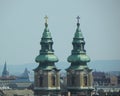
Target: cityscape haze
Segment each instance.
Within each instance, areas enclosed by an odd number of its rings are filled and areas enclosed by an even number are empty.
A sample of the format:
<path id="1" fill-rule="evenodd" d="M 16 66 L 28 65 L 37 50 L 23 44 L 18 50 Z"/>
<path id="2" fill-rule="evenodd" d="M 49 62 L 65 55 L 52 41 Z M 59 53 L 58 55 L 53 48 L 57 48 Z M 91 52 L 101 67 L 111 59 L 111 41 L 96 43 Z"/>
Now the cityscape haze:
<path id="1" fill-rule="evenodd" d="M 23 0 L 16 0 L 6 1 L 0 0 L 0 96 L 51 96 L 115 96 L 120 96 L 120 54 L 119 50 L 120 50 L 119 38 L 120 34 L 120 10 L 120 0 L 98 1 L 94 0 L 90 1 L 88 0 L 84 1 L 80 0 L 71 1 L 65 0 L 67 1 L 62 0 L 58 1 L 54 0 L 50 1 L 44 0 Z"/>
<path id="2" fill-rule="evenodd" d="M 120 38 L 119 39 L 120 33 L 120 10 L 119 12 L 120 6 L 120 1 L 118 0 L 112 1 L 114 0 L 98 1 L 94 0 L 90 1 L 88 0 L 84 1 L 80 0 L 73 1 L 65 0 L 67 1 L 62 0 L 58 1 L 54 0 L 50 1 L 44 0 L 35 0 L 37 1 L 28 0 L 20 1 L 16 0 L 12 0 L 8 1 L 0 0 L 0 55 L 0 64 L 2 67 L 6 60 L 8 66 L 35 63 L 35 58 L 38 54 L 40 47 L 39 43 L 44 29 L 44 17 L 46 14 L 49 18 L 48 21 L 49 25 L 49 29 L 52 34 L 53 39 L 54 43 L 53 47 L 55 51 L 55 53 L 58 57 L 59 58 L 59 62 L 67 62 L 67 57 L 69 56 L 72 49 L 72 44 L 71 44 L 75 30 L 76 23 L 75 20 L 78 15 L 79 15 L 81 19 L 80 18 L 81 29 L 83 34 L 85 38 L 86 43 L 85 48 L 92 61 L 101 60 L 120 60 L 120 42 L 119 44 Z M 120 66 L 118 65 L 109 66 L 104 64 L 102 69 L 108 70 L 114 68 L 114 70 L 118 70 Z M 37 64 L 34 66 L 38 66 Z"/>

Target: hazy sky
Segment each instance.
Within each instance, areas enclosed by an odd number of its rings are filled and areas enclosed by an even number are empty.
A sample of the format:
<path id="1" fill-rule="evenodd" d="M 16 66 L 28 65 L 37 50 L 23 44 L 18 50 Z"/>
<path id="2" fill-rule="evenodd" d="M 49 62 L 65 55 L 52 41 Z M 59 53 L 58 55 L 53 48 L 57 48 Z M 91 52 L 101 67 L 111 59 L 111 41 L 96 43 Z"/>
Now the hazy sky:
<path id="1" fill-rule="evenodd" d="M 81 25 L 81 29 L 86 42 L 85 47 L 86 50 L 88 55 L 90 56 L 91 60 L 120 60 L 120 0 L 0 0 L 0 64 L 4 64 L 5 60 L 10 64 L 15 64 L 34 63 L 35 61 L 35 57 L 39 54 L 40 46 L 39 41 L 40 43 L 41 38 L 44 28 L 44 17 L 46 14 L 49 18 L 48 22 L 50 31 L 52 35 L 54 43 L 53 47 L 55 51 L 55 53 L 58 57 L 60 62 L 61 61 L 66 61 L 67 57 L 71 54 L 72 46 L 71 41 L 72 43 L 73 38 L 76 28 L 76 18 L 78 15 L 81 17 L 80 21 Z"/>

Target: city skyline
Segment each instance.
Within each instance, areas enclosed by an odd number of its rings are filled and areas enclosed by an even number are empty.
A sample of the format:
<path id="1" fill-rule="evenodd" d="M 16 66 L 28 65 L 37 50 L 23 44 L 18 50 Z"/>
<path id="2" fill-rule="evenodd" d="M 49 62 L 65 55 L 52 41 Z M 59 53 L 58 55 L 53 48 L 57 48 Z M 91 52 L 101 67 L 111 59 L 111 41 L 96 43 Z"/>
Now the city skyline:
<path id="1" fill-rule="evenodd" d="M 75 1 L 67 1 L 69 0 L 63 1 L 64 0 L 58 1 L 45 1 L 40 0 L 33 1 L 29 0 L 23 1 L 17 1 L 13 0 L 9 1 L 4 1 L 0 0 L 0 27 L 0 42 L 1 46 L 0 51 L 0 63 L 2 66 L 6 60 L 9 64 L 18 64 L 33 63 L 35 62 L 35 58 L 38 53 L 40 49 L 40 43 L 41 37 L 44 29 L 44 25 L 45 21 L 44 18 L 47 14 L 48 18 L 48 27 L 52 35 L 53 41 L 54 41 L 53 48 L 55 50 L 55 54 L 59 59 L 59 61 L 67 61 L 67 57 L 70 55 L 72 48 L 72 44 L 73 37 L 76 29 L 76 25 L 77 21 L 76 18 L 79 14 L 80 18 L 80 27 L 81 29 L 86 42 L 85 47 L 87 53 L 91 60 L 120 60 L 120 56 L 119 52 L 120 46 L 119 42 L 120 40 L 119 35 L 120 37 L 120 18 L 119 20 L 120 14 L 119 10 L 120 8 L 120 2 L 119 0 L 113 1 L 112 0 L 106 1 L 97 1 L 93 0 L 92 2 L 88 0 L 86 1 L 79 0 Z"/>

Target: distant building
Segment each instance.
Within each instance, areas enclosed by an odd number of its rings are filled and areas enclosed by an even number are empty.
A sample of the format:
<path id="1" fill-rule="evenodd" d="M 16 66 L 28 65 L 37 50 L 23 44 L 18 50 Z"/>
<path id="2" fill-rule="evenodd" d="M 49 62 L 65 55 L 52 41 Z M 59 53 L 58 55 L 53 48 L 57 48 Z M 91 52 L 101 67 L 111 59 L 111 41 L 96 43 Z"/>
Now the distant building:
<path id="1" fill-rule="evenodd" d="M 110 85 L 115 86 L 119 85 L 118 84 L 118 77 L 116 76 L 110 76 Z"/>
<path id="2" fill-rule="evenodd" d="M 20 76 L 16 76 L 16 80 L 15 78 L 14 82 L 30 82 L 29 75 L 30 72 L 29 72 L 27 68 L 26 67 L 24 71 Z"/>
<path id="3" fill-rule="evenodd" d="M 120 89 L 119 80 L 119 76 L 116 76 L 114 73 L 114 75 L 110 73 L 100 72 L 94 71 L 93 74 L 93 79 L 94 77 L 93 82 L 95 89 L 96 92 L 99 93 L 99 96 L 120 96 Z"/>
<path id="4" fill-rule="evenodd" d="M 93 84 L 99 86 L 106 86 L 110 85 L 110 76 L 107 76 L 105 72 L 100 72 L 94 71 L 93 73 L 92 71 L 93 77 Z"/>
<path id="5" fill-rule="evenodd" d="M 6 62 L 5 62 L 3 70 L 2 75 L 0 78 L 0 88 L 1 90 L 10 89 L 9 84 L 17 78 L 14 76 L 10 76 L 8 70 L 7 71 L 7 66 Z"/>
<path id="6" fill-rule="evenodd" d="M 119 87 L 120 85 L 120 75 L 117 76 L 118 80 L 118 82 L 117 80 Z"/>
<path id="7" fill-rule="evenodd" d="M 20 76 L 15 76 L 11 75 L 13 76 L 9 75 L 9 72 L 7 70 L 7 66 L 6 61 L 3 69 L 2 76 L 0 78 L 0 88 L 1 90 L 16 89 L 25 89 L 31 86 L 32 82 L 30 82 L 29 77 L 29 72 L 26 67 L 24 73 Z"/>
<path id="8" fill-rule="evenodd" d="M 102 72 L 100 72 L 95 71 L 91 74 L 93 74 L 93 85 L 96 86 L 120 86 L 120 76 L 118 76 L 114 74 Z"/>

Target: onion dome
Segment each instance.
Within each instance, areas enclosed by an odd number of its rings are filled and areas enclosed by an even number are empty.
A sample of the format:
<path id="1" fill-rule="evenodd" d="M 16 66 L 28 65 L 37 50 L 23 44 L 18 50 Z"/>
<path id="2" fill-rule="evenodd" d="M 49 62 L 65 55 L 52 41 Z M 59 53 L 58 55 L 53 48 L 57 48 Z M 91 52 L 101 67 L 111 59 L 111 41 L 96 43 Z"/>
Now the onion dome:
<path id="1" fill-rule="evenodd" d="M 40 44 L 41 46 L 40 54 L 36 57 L 35 61 L 40 63 L 41 62 L 58 62 L 58 58 L 54 55 L 54 51 L 52 47 L 53 43 L 52 37 L 50 31 L 49 32 L 47 21 L 48 17 L 45 17 L 46 22 L 45 23 L 45 28 L 43 33 L 42 36 Z"/>
<path id="2" fill-rule="evenodd" d="M 78 62 L 89 62 L 90 60 L 90 59 L 86 54 L 86 50 L 84 48 L 85 43 L 84 38 L 81 31 L 80 26 L 79 20 L 80 18 L 78 15 L 77 19 L 78 19 L 76 32 L 75 32 L 72 44 L 73 45 L 73 49 L 71 53 L 72 53 L 68 58 L 67 60 L 69 60 L 67 61 L 73 63 Z"/>

